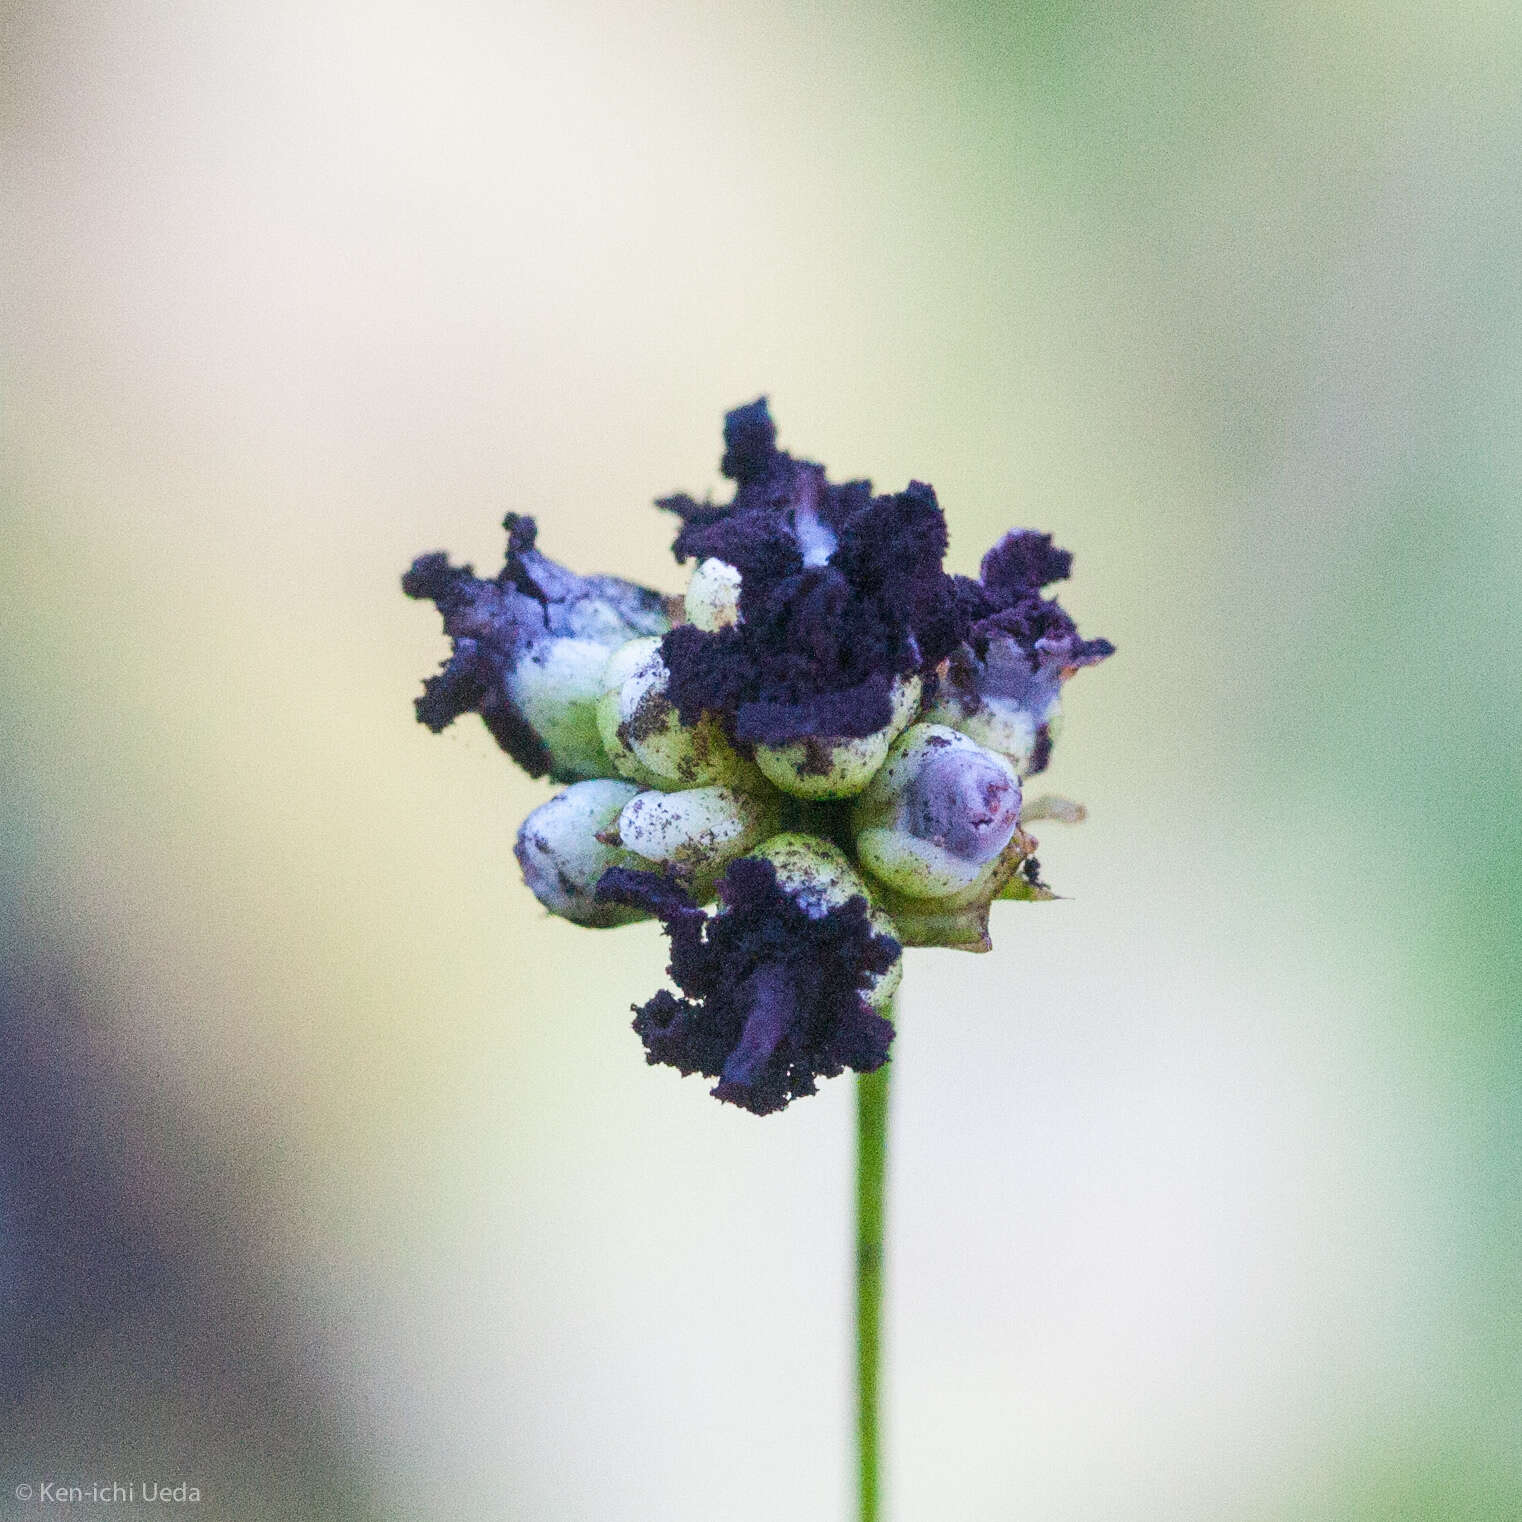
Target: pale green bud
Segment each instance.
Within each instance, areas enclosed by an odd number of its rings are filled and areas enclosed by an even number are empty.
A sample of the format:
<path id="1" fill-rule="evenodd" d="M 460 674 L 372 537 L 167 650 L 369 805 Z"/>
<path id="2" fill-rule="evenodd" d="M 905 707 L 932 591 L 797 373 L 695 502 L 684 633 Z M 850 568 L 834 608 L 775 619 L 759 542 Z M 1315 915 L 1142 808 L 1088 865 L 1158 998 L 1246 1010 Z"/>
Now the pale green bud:
<path id="1" fill-rule="evenodd" d="M 882 769 L 856 803 L 851 820 L 862 865 L 897 892 L 911 898 L 932 899 L 979 893 L 986 881 L 989 894 L 998 884 L 991 879 L 1004 868 L 1006 850 L 1017 837 L 1021 796 L 1018 776 L 1009 760 L 945 726 L 923 723 L 912 726 L 894 745 Z"/>
<path id="2" fill-rule="evenodd" d="M 601 679 L 601 693 L 595 711 L 599 739 L 615 770 L 621 775 L 649 787 L 661 787 L 667 785 L 641 763 L 620 732 L 620 697 L 624 682 L 659 650 L 660 640 L 657 636 L 631 639 L 616 649 L 607 660 Z"/>
<path id="3" fill-rule="evenodd" d="M 548 911 L 582 925 L 603 928 L 625 924 L 649 917 L 640 910 L 597 902 L 592 894 L 601 876 L 611 867 L 640 865 L 629 853 L 600 839 L 640 790 L 632 783 L 598 778 L 575 783 L 530 813 L 519 830 L 515 851 L 525 882 Z"/>
<path id="4" fill-rule="evenodd" d="M 531 647 L 509 674 L 505 685 L 510 698 L 550 751 L 556 776 L 604 777 L 612 768 L 598 732 L 597 705 L 603 689 L 603 674 L 609 659 L 608 647 L 593 640 L 578 638 L 548 638 Z"/>
<path id="5" fill-rule="evenodd" d="M 659 640 L 632 641 L 615 653 L 603 678 L 607 688 L 597 707 L 598 729 L 604 745 L 618 770 L 667 791 L 717 783 L 749 787 L 757 784 L 756 772 L 728 742 L 716 715 L 706 715 L 694 726 L 683 725 L 666 692 L 670 676 L 659 651 Z"/>
<path id="6" fill-rule="evenodd" d="M 902 941 L 894 922 L 875 902 L 865 881 L 840 849 L 814 835 L 789 832 L 775 835 L 750 854 L 772 862 L 780 886 L 794 898 L 811 918 L 820 918 L 858 896 L 867 902 L 869 920 L 875 932 Z M 902 977 L 902 958 L 897 958 L 887 972 L 874 975 L 864 994 L 870 1004 L 880 1011 L 888 1008 Z"/>
<path id="7" fill-rule="evenodd" d="M 921 683 L 917 674 L 896 679 L 891 693 L 892 717 L 887 725 L 867 737 L 832 739 L 809 738 L 778 746 L 755 746 L 755 763 L 765 777 L 780 789 L 792 795 L 813 800 L 833 800 L 856 796 L 866 787 L 884 763 L 894 739 L 914 717 L 920 703 Z"/>
<path id="8" fill-rule="evenodd" d="M 715 632 L 740 622 L 739 599 L 742 575 L 736 567 L 718 558 L 711 557 L 701 561 L 693 572 L 686 594 L 685 609 L 687 620 L 701 630 Z"/>
<path id="9" fill-rule="evenodd" d="M 725 786 L 713 785 L 675 792 L 644 791 L 628 801 L 618 818 L 617 835 L 623 846 L 651 862 L 700 878 L 713 877 L 775 829 L 775 808 L 762 797 Z"/>

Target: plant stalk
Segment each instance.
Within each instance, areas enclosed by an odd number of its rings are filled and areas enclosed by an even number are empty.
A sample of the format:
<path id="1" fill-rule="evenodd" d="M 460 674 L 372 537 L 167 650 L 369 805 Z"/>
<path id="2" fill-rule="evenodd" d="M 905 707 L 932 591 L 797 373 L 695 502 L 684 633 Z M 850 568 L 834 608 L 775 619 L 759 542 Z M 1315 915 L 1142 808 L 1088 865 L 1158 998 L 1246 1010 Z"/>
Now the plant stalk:
<path id="1" fill-rule="evenodd" d="M 891 1061 L 873 1073 L 857 1075 L 856 1220 L 856 1397 L 859 1522 L 879 1522 L 881 1501 L 880 1450 L 880 1385 L 884 1264 L 884 1210 Z"/>

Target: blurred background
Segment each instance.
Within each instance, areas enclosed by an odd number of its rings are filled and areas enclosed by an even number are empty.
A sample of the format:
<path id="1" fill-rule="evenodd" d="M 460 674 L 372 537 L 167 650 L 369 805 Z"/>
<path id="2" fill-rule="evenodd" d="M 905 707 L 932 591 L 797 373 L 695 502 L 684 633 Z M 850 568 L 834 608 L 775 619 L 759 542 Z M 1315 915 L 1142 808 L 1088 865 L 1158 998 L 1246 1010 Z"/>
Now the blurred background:
<path id="1" fill-rule="evenodd" d="M 1090 805 L 1082 829 L 1045 828 L 1041 858 L 1064 902 L 999 908 L 992 956 L 915 952 L 900 1009 L 891 1197 L 890 1487 L 899 1522 L 1496 1522 L 1522 1515 L 1522 268 L 1522 24 L 1511 6 L 1481 3 L 877 4 L 168 4 L 83 0 L 6 6 L 3 35 L 5 405 L 0 583 L 0 1396 L 0 1516 L 39 1516 L 14 1483 L 190 1482 L 201 1518 L 834 1519 L 849 1509 L 849 1084 L 760 1123 L 643 1059 L 627 1010 L 661 981 L 665 944 L 649 925 L 597 937 L 541 915 L 510 857 L 516 824 L 549 790 L 519 775 L 474 720 L 433 738 L 409 705 L 445 651 L 433 611 L 402 600 L 398 574 L 426 548 L 499 566 L 505 511 L 534 512 L 551 555 L 677 589 L 658 493 L 717 490 L 722 411 L 765 391 L 787 447 L 887 489 L 932 480 L 963 572 L 1007 526 L 1047 528 L 1078 555 L 1066 605 L 1121 653 L 1073 685 L 1050 785 Z"/>

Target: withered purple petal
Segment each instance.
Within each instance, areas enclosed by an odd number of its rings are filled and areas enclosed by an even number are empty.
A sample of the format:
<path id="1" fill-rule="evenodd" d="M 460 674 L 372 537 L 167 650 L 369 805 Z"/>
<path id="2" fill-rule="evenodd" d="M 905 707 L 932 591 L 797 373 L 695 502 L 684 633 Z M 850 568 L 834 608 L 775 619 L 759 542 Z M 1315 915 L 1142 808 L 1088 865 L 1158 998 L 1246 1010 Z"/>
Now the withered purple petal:
<path id="1" fill-rule="evenodd" d="M 1052 535 L 1030 530 L 1008 532 L 984 557 L 980 569 L 980 579 L 986 588 L 1009 603 L 1037 592 L 1043 587 L 1070 576 L 1073 557 L 1071 553 L 1054 546 Z"/>
<path id="2" fill-rule="evenodd" d="M 770 744 L 866 736 L 883 727 L 892 715 L 888 697 L 893 678 L 931 667 L 967 636 L 972 618 L 992 608 L 987 599 L 975 600 L 940 568 L 947 544 L 946 523 L 931 487 L 916 482 L 900 493 L 874 497 L 869 482 L 830 483 L 822 467 L 779 450 L 764 399 L 728 414 L 723 469 L 738 484 L 731 503 L 715 506 L 678 495 L 660 503 L 683 519 L 673 547 L 677 559 L 717 557 L 741 572 L 740 624 L 715 633 L 680 629 L 667 636 L 662 654 L 671 675 L 669 695 L 686 723 L 708 711 L 724 714 L 737 740 Z"/>
<path id="3" fill-rule="evenodd" d="M 766 397 L 760 397 L 755 402 L 733 409 L 726 414 L 723 433 L 725 448 L 721 469 L 725 476 L 742 483 L 765 473 L 775 451 L 776 428 L 770 416 Z"/>
<path id="4" fill-rule="evenodd" d="M 1020 648 L 1031 662 L 1069 668 L 1096 662 L 1115 651 L 1109 640 L 1081 641 L 1073 621 L 1056 600 L 1041 597 L 1041 587 L 1070 576 L 1073 555 L 1053 545 L 1052 535 L 1026 530 L 1009 532 L 983 557 L 980 582 L 968 584 L 963 594 L 972 617 L 970 642 L 981 659 L 989 642 L 1005 636 Z"/>
<path id="5" fill-rule="evenodd" d="M 1105 639 L 1082 640 L 1072 619 L 1056 600 L 1041 596 L 1041 588 L 1070 575 L 1073 555 L 1053 545 L 1052 535 L 1026 530 L 1007 533 L 983 558 L 979 582 L 958 578 L 960 603 L 970 622 L 963 643 L 951 654 L 938 679 L 965 711 L 973 712 L 985 701 L 1024 711 L 1036 729 L 1035 749 L 1025 768 L 1029 774 L 1045 768 L 1052 748 L 1048 720 L 1055 709 L 1062 682 L 1083 666 L 1092 665 L 1114 653 L 1114 645 Z"/>
<path id="6" fill-rule="evenodd" d="M 661 918 L 671 939 L 670 973 L 685 997 L 662 990 L 636 1009 L 635 1029 L 645 1045 L 648 1061 L 717 1079 L 713 1095 L 757 1114 L 768 1114 L 817 1089 L 817 1078 L 836 1076 L 846 1067 L 869 1072 L 886 1062 L 893 1026 L 869 1007 L 861 992 L 872 976 L 888 971 L 901 952 L 897 941 L 872 929 L 865 900 L 857 897 L 819 917 L 811 916 L 779 883 L 771 862 L 747 857 L 730 865 L 720 887 L 721 913 L 706 915 L 679 885 L 656 874 L 614 868 L 602 878 L 597 895 L 644 908 Z"/>
<path id="7" fill-rule="evenodd" d="M 436 603 L 454 648 L 439 674 L 425 680 L 423 694 L 415 703 L 418 720 L 437 733 L 466 712 L 478 712 L 501 747 L 532 776 L 542 776 L 551 769 L 548 748 L 515 706 L 507 691 L 507 678 L 526 649 L 547 634 L 543 604 L 511 587 L 475 578 L 471 565 L 453 566 L 441 551 L 420 556 L 401 580 L 407 596 Z"/>
<path id="8" fill-rule="evenodd" d="M 511 698 L 508 681 L 521 659 L 536 645 L 551 638 L 586 638 L 613 645 L 638 635 L 664 632 L 668 622 L 661 594 L 611 576 L 582 577 L 540 554 L 535 547 L 536 527 L 533 518 L 510 513 L 504 522 L 509 543 L 503 569 L 491 580 L 478 579 L 470 565 L 453 565 L 442 551 L 419 556 L 401 579 L 406 596 L 435 603 L 454 649 L 439 673 L 425 680 L 423 695 L 414 703 L 419 721 L 437 733 L 466 712 L 478 712 L 499 745 L 532 776 L 545 775 L 555 764 L 547 746 Z"/>

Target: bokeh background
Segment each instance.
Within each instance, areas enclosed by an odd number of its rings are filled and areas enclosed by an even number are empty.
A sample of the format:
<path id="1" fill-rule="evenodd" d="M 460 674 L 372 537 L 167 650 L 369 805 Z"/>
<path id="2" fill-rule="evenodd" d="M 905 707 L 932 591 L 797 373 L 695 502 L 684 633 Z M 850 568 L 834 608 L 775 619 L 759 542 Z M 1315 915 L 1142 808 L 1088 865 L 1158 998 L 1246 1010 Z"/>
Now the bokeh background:
<path id="1" fill-rule="evenodd" d="M 1046 829 L 1041 856 L 1064 902 L 1001 908 L 993 956 L 915 953 L 901 1006 L 891 1207 L 891 1493 L 900 1522 L 1496 1522 L 1522 1515 L 1522 267 L 1522 24 L 1510 5 L 1163 0 L 1154 5 L 437 3 L 73 3 L 7 5 L 3 33 L 5 428 L 0 580 L 0 1072 L 0 1516 L 33 1517 L 11 1481 L 189 1480 L 202 1518 L 833 1519 L 848 1511 L 849 1085 L 760 1123 L 644 1061 L 626 1010 L 660 981 L 664 944 L 651 926 L 597 936 L 545 918 L 516 878 L 511 839 L 545 788 L 518 775 L 474 722 L 436 739 L 411 722 L 410 701 L 444 651 L 433 613 L 401 599 L 398 573 L 424 548 L 498 565 L 504 511 L 535 512 L 551 554 L 675 589 L 657 493 L 716 489 L 722 410 L 767 392 L 788 447 L 887 488 L 933 480 L 964 572 L 1007 525 L 1049 528 L 1078 555 L 1067 605 L 1121 653 L 1074 684 L 1050 782 L 1091 807 L 1081 830 Z"/>

